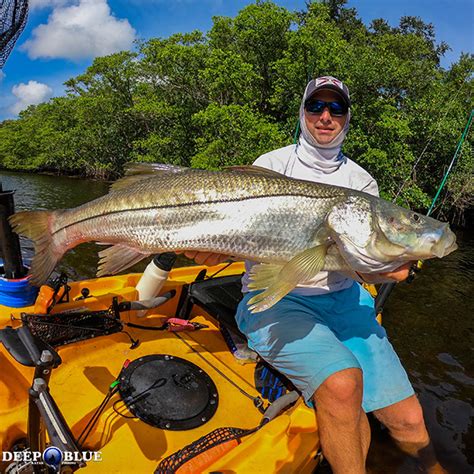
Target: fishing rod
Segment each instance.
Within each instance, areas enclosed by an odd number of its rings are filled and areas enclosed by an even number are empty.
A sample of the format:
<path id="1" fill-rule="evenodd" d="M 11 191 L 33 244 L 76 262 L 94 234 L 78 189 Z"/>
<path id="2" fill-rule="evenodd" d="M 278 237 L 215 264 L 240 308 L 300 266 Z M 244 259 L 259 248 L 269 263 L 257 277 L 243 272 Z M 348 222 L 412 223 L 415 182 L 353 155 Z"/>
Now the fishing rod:
<path id="1" fill-rule="evenodd" d="M 472 109 L 464 130 L 458 143 L 456 150 L 447 170 L 444 175 L 440 185 L 432 201 L 426 216 L 430 216 L 443 189 L 460 152 L 463 143 L 470 129 L 474 115 L 474 109 Z M 388 298 L 396 285 L 396 282 L 382 284 L 379 288 L 375 303 L 376 307 L 376 314 L 381 313 Z M 422 262 L 418 261 L 412 268 L 410 272 L 411 277 L 413 278 L 415 272 L 421 269 Z"/>
<path id="2" fill-rule="evenodd" d="M 469 131 L 472 121 L 474 114 L 474 109 L 472 109 L 468 121 L 462 135 L 457 147 L 455 153 L 439 187 L 427 213 L 428 217 L 433 210 L 437 200 L 445 184 L 460 151 L 463 143 Z"/>

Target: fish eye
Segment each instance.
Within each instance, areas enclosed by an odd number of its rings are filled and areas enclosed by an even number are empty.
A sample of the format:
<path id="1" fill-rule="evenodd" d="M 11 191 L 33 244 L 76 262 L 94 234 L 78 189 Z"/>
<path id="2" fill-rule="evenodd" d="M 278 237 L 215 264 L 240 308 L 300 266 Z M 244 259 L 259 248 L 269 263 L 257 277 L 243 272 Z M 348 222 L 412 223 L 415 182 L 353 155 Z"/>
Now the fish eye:
<path id="1" fill-rule="evenodd" d="M 395 218 L 392 216 L 388 218 L 388 222 L 391 224 L 393 224 L 395 222 Z"/>
<path id="2" fill-rule="evenodd" d="M 420 220 L 420 216 L 417 214 L 413 214 L 413 216 L 412 217 L 415 222 L 418 222 Z"/>

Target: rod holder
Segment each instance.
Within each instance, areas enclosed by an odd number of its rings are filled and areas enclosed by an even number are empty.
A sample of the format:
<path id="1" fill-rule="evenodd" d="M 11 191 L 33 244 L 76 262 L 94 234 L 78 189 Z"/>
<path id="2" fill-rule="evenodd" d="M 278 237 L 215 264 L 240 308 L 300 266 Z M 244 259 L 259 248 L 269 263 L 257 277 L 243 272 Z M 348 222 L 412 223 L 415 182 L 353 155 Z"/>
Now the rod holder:
<path id="1" fill-rule="evenodd" d="M 14 215 L 14 191 L 4 191 L 0 182 L 0 251 L 3 258 L 4 277 L 8 279 L 16 279 L 23 278 L 27 272 L 23 264 L 19 239 L 18 235 L 13 231 L 8 220 L 9 216 Z"/>

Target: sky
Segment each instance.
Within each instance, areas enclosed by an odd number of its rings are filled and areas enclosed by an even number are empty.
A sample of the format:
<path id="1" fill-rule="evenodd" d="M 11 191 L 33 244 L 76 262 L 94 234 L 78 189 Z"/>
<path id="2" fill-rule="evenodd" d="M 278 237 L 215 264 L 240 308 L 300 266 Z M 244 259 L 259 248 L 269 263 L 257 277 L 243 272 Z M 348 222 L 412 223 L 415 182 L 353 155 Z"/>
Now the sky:
<path id="1" fill-rule="evenodd" d="M 32 104 L 37 104 L 64 93 L 64 81 L 83 73 L 95 57 L 109 54 L 126 49 L 133 49 L 135 40 L 156 37 L 164 38 L 174 33 L 191 31 L 197 29 L 205 32 L 212 28 L 212 16 L 235 16 L 242 8 L 253 2 L 249 0 L 29 0 L 30 10 L 27 25 L 0 74 L 0 120 L 15 118 L 19 112 Z M 462 52 L 474 53 L 474 0 L 349 0 L 347 6 L 355 8 L 360 19 L 368 26 L 374 18 L 384 18 L 392 26 L 397 26 L 402 16 L 420 16 L 423 21 L 434 25 L 437 42 L 445 41 L 451 48 L 444 56 L 441 64 L 445 69 L 458 60 Z M 305 9 L 306 0 L 274 0 L 275 3 L 292 11 Z"/>

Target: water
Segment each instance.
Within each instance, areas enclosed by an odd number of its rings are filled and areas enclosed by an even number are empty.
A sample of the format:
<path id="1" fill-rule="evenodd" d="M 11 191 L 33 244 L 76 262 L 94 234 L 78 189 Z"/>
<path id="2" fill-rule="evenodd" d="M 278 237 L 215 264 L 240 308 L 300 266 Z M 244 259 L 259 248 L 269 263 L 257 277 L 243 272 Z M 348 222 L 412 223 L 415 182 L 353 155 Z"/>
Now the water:
<path id="1" fill-rule="evenodd" d="M 473 406 L 474 390 L 474 265 L 474 231 L 457 231 L 459 250 L 443 259 L 427 261 L 420 275 L 410 284 L 403 283 L 397 286 L 388 302 L 384 315 L 384 325 L 408 373 L 423 406 L 427 426 L 441 462 L 453 473 L 472 473 L 474 462 L 474 410 Z"/>
<path id="2" fill-rule="evenodd" d="M 434 260 L 426 262 L 421 274 L 410 284 L 402 283 L 397 286 L 390 298 L 384 312 L 384 323 L 390 338 L 410 376 L 423 407 L 428 428 L 440 461 L 449 472 L 455 474 L 472 473 L 474 462 L 474 411 L 472 402 L 474 397 L 474 346 L 473 342 L 474 288 L 474 232 L 458 231 L 459 250 L 441 260 Z M 0 172 L 0 179 L 4 190 L 16 190 L 15 198 L 17 210 L 28 209 L 52 209 L 73 207 L 105 194 L 109 184 L 99 181 L 84 180 L 53 176 Z M 384 432 L 375 427 L 373 441 L 368 461 L 369 471 L 373 473 L 405 473 L 418 472 L 415 465 L 398 453 Z M 66 272 L 73 279 L 94 277 L 97 264 L 97 252 L 101 248 L 94 244 L 83 244 L 67 253 L 57 268 Z M 27 258 L 33 255 L 31 243 L 25 240 L 22 244 Z M 140 263 L 132 269 L 138 271 L 143 270 L 147 263 Z"/>

